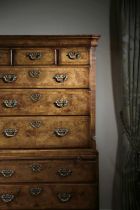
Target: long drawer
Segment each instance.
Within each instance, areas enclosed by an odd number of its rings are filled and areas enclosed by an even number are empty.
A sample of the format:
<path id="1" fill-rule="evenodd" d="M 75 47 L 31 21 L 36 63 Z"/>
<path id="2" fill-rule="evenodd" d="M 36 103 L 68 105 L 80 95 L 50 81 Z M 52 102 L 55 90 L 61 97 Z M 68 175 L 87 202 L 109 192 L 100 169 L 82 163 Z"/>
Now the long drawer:
<path id="1" fill-rule="evenodd" d="M 96 209 L 97 207 L 97 186 L 92 184 L 43 184 L 37 183 L 39 184 L 28 184 L 4 185 L 0 185 L 0 209 L 3 210 L 8 209 L 12 210 L 21 209 L 45 209 L 43 210 L 50 209 Z"/>
<path id="2" fill-rule="evenodd" d="M 15 90 L 1 89 L 0 100 L 0 115 L 88 115 L 89 113 L 89 91 L 87 90 L 65 90 L 67 89 L 59 90 L 55 90 L 51 89 L 47 90 L 34 89 L 34 90 L 29 89 L 21 90 L 19 89 Z"/>
<path id="3" fill-rule="evenodd" d="M 90 137 L 89 132 L 90 128 L 89 127 L 89 116 L 68 116 L 70 117 L 62 116 L 47 116 L 45 117 L 1 117 L 0 130 L 0 148 L 61 148 L 88 147 Z"/>
<path id="4" fill-rule="evenodd" d="M 79 183 L 80 182 L 97 182 L 97 161 L 91 160 L 77 160 L 79 159 L 70 160 L 64 159 L 66 160 L 59 160 L 56 159 L 52 160 L 1 160 L 0 163 L 0 183 L 25 182 L 75 182 Z"/>
<path id="5" fill-rule="evenodd" d="M 34 67 L 1 67 L 0 70 L 0 88 L 88 88 L 89 86 L 89 69 L 86 67 L 38 67 L 32 68 Z"/>

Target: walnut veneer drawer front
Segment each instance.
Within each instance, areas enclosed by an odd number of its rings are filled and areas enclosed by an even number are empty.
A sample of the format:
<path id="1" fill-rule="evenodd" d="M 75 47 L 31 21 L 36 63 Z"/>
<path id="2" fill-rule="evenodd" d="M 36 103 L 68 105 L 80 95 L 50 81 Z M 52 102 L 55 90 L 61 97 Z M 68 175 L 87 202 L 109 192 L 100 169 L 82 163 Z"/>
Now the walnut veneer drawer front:
<path id="1" fill-rule="evenodd" d="M 1 161 L 0 168 L 0 182 L 4 182 L 8 183 L 13 182 L 85 182 L 97 182 L 97 175 L 96 171 L 97 163 L 96 161 L 84 160 L 69 160 L 65 159 L 67 160 L 18 160 L 14 161 L 14 160 Z"/>
<path id="2" fill-rule="evenodd" d="M 77 48 L 79 47 L 75 48 L 64 48 L 60 49 L 59 56 L 59 64 L 74 65 L 85 65 L 89 64 L 89 49 L 87 48 L 81 47 Z"/>
<path id="3" fill-rule="evenodd" d="M 0 66 L 3 65 L 10 65 L 10 50 L 8 49 L 0 49 Z"/>
<path id="4" fill-rule="evenodd" d="M 85 67 L 41 67 L 37 68 L 37 67 L 33 68 L 25 67 L 1 67 L 0 70 L 0 88 L 29 88 L 27 87 L 36 88 L 84 88 L 88 88 L 89 86 L 89 69 Z"/>
<path id="5" fill-rule="evenodd" d="M 89 117 L 83 116 L 71 116 L 67 117 L 63 116 L 62 117 L 56 116 L 55 117 L 51 116 L 45 117 L 13 117 L 15 118 L 9 117 L 1 117 L 0 130 L 0 148 L 57 148 L 88 147 L 89 145 L 89 137 L 90 139 L 89 132 Z"/>
<path id="6" fill-rule="evenodd" d="M 60 90 L 51 90 L 53 89 L 45 90 L 36 89 L 32 90 L 28 89 L 22 90 L 19 89 L 15 90 L 1 89 L 0 100 L 0 115 L 88 115 L 89 113 L 89 91 L 87 90 L 64 90 L 66 89 Z"/>
<path id="7" fill-rule="evenodd" d="M 12 210 L 21 209 L 45 209 L 43 210 L 50 209 L 96 209 L 97 205 L 97 189 L 96 185 L 90 184 L 43 184 L 37 183 L 39 184 L 28 184 L 22 185 L 24 184 L 8 185 L 0 185 L 0 209 L 3 210 L 8 209 Z"/>
<path id="8" fill-rule="evenodd" d="M 13 60 L 14 65 L 51 65 L 55 64 L 55 53 L 54 49 L 48 48 L 30 48 L 26 49 L 17 49 L 13 50 L 14 56 L 14 62 Z"/>

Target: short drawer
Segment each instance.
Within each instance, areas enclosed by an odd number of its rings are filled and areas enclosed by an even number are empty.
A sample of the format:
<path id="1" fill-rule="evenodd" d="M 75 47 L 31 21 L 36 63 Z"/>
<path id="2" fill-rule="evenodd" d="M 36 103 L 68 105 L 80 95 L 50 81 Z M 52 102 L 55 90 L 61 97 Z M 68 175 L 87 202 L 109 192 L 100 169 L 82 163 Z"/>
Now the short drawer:
<path id="1" fill-rule="evenodd" d="M 3 210 L 7 210 L 28 209 L 38 209 L 38 210 L 42 209 L 46 210 L 47 209 L 93 209 L 95 210 L 97 207 L 97 186 L 92 184 L 18 184 L 14 185 L 0 185 L 0 209 Z"/>
<path id="2" fill-rule="evenodd" d="M 90 131 L 89 124 L 90 126 L 90 121 L 89 117 L 83 116 L 67 116 L 69 117 L 63 116 L 61 117 L 57 116 L 53 117 L 54 116 L 48 116 L 44 117 L 1 117 L 0 130 L 0 148 L 37 148 L 76 148 L 89 147 Z"/>
<path id="3" fill-rule="evenodd" d="M 0 70 L 0 88 L 52 88 L 88 88 L 89 86 L 89 68 L 85 67 L 40 67 L 36 68 L 30 67 L 1 67 Z"/>
<path id="4" fill-rule="evenodd" d="M 33 89 L 35 90 L 27 89 L 22 90 L 18 89 L 17 90 L 11 89 L 13 90 L 5 89 L 1 89 L 0 100 L 0 115 L 54 115 L 88 115 L 89 113 L 89 91 L 87 90 L 70 90 L 72 89 L 55 90 L 51 89 L 47 90 Z"/>
<path id="5" fill-rule="evenodd" d="M 89 53 L 89 49 L 84 47 L 78 47 L 76 48 L 62 48 L 60 49 L 59 58 L 59 64 L 70 65 L 88 65 L 89 63 L 89 59 L 90 61 L 89 56 L 90 58 Z"/>
<path id="6" fill-rule="evenodd" d="M 0 49 L 0 66 L 3 65 L 10 65 L 10 59 L 11 61 L 10 56 L 10 50 L 8 49 Z M 1 75 L 0 74 L 0 76 L 1 76 Z"/>
<path id="7" fill-rule="evenodd" d="M 66 160 L 57 160 L 52 160 L 10 160 L 0 161 L 0 182 L 12 183 L 13 182 L 62 182 L 60 183 L 67 182 L 85 182 L 83 183 L 92 182 L 97 182 L 97 162 L 92 160 Z"/>
<path id="8" fill-rule="evenodd" d="M 17 49 L 13 50 L 13 54 L 14 58 L 13 61 L 14 65 L 53 65 L 55 62 L 55 53 L 54 49 L 48 48 L 27 48 L 22 49 Z"/>

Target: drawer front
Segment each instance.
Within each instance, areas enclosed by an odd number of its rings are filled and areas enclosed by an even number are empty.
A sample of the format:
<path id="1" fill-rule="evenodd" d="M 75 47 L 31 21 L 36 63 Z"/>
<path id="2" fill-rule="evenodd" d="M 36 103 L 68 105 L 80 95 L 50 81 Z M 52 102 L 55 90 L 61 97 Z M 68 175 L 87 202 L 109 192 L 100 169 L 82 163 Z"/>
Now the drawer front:
<path id="1" fill-rule="evenodd" d="M 89 49 L 84 47 L 78 47 L 80 48 L 76 47 L 78 48 L 61 48 L 60 51 L 59 58 L 59 62 L 60 64 L 69 65 L 88 65 L 89 63 Z"/>
<path id="2" fill-rule="evenodd" d="M 28 89 L 22 90 L 11 90 L 1 89 L 0 100 L 0 115 L 54 115 L 88 115 L 89 113 L 89 91 L 87 90 L 55 90 L 51 89 L 47 90 L 40 90 L 36 89 L 32 90 Z"/>
<path id="3" fill-rule="evenodd" d="M 50 209 L 96 209 L 97 205 L 97 189 L 96 185 L 90 184 L 28 184 L 22 185 L 24 184 L 21 184 L 17 185 L 0 185 L 0 209 L 3 210 L 8 209 L 12 210 L 21 209 L 45 209 L 43 210 Z"/>
<path id="4" fill-rule="evenodd" d="M 10 50 L 6 49 L 0 49 L 0 65 L 10 65 Z"/>
<path id="5" fill-rule="evenodd" d="M 71 116 L 67 117 L 61 116 L 63 117 L 56 116 L 54 117 L 48 116 L 46 117 L 13 117 L 15 118 L 9 117 L 1 117 L 0 130 L 0 148 L 73 148 L 77 147 L 79 148 L 84 147 L 88 147 L 90 135 L 89 137 L 89 117 L 79 116 Z"/>
<path id="6" fill-rule="evenodd" d="M 97 163 L 96 161 L 84 160 L 19 160 L 13 161 L 15 160 L 11 160 L 7 161 L 1 161 L 0 166 L 0 182 L 12 183 L 13 182 L 62 182 L 60 183 L 67 182 L 97 182 L 97 175 L 96 173 Z"/>
<path id="7" fill-rule="evenodd" d="M 53 49 L 47 48 L 42 49 L 38 48 L 32 48 L 28 49 L 16 49 L 13 51 L 14 55 L 14 65 L 51 65 L 55 63 L 55 51 Z"/>
<path id="8" fill-rule="evenodd" d="M 89 86 L 89 69 L 85 67 L 86 68 L 78 67 L 77 68 L 71 67 L 60 67 L 42 67 L 38 68 L 20 67 L 11 67 L 5 68 L 7 67 L 4 67 L 0 68 L 0 76 L 1 74 L 0 81 L 0 88 L 29 88 L 27 87 L 35 88 L 88 88 Z"/>

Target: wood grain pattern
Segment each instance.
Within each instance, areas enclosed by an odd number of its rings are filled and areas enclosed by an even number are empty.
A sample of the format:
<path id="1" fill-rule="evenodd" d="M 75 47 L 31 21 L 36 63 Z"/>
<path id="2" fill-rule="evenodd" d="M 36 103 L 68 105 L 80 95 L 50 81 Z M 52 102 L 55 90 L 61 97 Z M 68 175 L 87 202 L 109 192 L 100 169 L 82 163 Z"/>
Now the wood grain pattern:
<path id="1" fill-rule="evenodd" d="M 19 149 L 28 148 L 75 148 L 88 147 L 89 145 L 89 117 L 82 116 L 57 117 L 48 116 L 46 117 L 13 117 L 15 118 L 9 117 L 1 117 L 0 130 L 0 148 L 21 148 Z M 8 128 L 17 129 L 17 133 L 15 136 L 9 137 L 5 136 L 4 131 Z M 56 136 L 55 130 L 59 128 L 63 128 L 68 129 L 68 133 L 65 135 L 61 137 L 57 135 Z M 35 121 L 39 121 L 41 127 L 37 128 L 32 127 L 32 123 L 37 122 Z"/>
<path id="2" fill-rule="evenodd" d="M 0 181 L 1 183 L 26 182 L 36 182 L 34 183 L 41 182 L 53 182 L 58 183 L 58 182 L 62 183 L 64 182 L 68 183 L 71 182 L 75 182 L 79 183 L 82 182 L 86 183 L 91 182 L 96 182 L 97 180 L 97 176 L 96 172 L 97 162 L 92 160 L 69 160 L 68 159 L 62 160 L 36 160 L 32 159 L 34 160 L 18 160 L 14 161 L 10 160 L 1 161 L 0 166 Z M 12 176 L 3 177 L 2 172 L 6 169 L 12 170 L 13 173 Z M 69 171 L 69 173 L 68 174 L 64 176 L 60 175 L 61 170 Z M 37 165 L 40 170 L 36 171 L 33 171 L 32 167 Z"/>
<path id="3" fill-rule="evenodd" d="M 96 63 L 95 48 L 93 47 L 91 47 L 90 52 L 90 72 L 89 79 L 90 77 L 89 84 L 91 93 L 90 98 L 90 127 L 91 137 L 95 142 L 96 135 L 95 137 L 96 133 L 95 123 L 96 119 L 96 102 L 95 104 L 96 98 Z"/>
<path id="4" fill-rule="evenodd" d="M 0 209 L 3 210 L 7 210 L 28 209 L 60 209 L 91 209 L 95 210 L 97 206 L 97 192 L 96 185 L 90 184 L 39 184 L 41 183 L 35 184 L 28 184 L 4 185 L 0 184 L 0 194 L 4 194 L 8 193 L 13 195 L 15 196 L 13 200 L 9 203 L 0 202 Z M 70 193 L 71 197 L 68 202 L 61 202 L 58 198 L 58 193 L 64 193 L 62 192 Z M 42 189 L 41 193 L 39 195 L 33 196 L 30 192 L 32 188 L 35 188 L 38 187 Z"/>
<path id="5" fill-rule="evenodd" d="M 91 45 L 93 46 L 97 46 L 100 35 L 96 34 L 92 35 L 55 35 L 51 36 L 45 35 L 46 36 L 40 35 L 24 35 L 18 36 L 20 35 L 16 35 L 10 36 L 12 35 L 2 36 L 1 34 L 0 39 L 0 46 L 9 47 L 16 47 L 14 46 L 23 47 L 27 46 L 30 47 L 38 47 L 36 46 L 45 47 L 69 47 L 74 46 L 72 47 L 79 46 L 86 46 L 90 47 Z"/>
<path id="6" fill-rule="evenodd" d="M 0 66 L 3 65 L 1 66 L 7 65 L 5 66 L 10 65 L 10 59 L 11 61 L 10 56 L 10 50 L 8 49 L 0 49 Z"/>
<path id="7" fill-rule="evenodd" d="M 9 159 L 14 160 L 23 159 L 21 160 L 30 159 L 43 160 L 45 159 L 56 160 L 60 159 L 75 160 L 96 160 L 98 155 L 98 154 L 95 148 L 82 148 L 76 149 L 78 148 L 68 149 L 63 149 L 59 148 L 61 149 L 40 149 L 36 150 L 32 149 L 24 149 L 16 150 L 18 149 L 4 150 L 0 150 L 0 160 L 9 160 Z"/>
<path id="8" fill-rule="evenodd" d="M 24 48 L 25 49 L 20 48 L 22 49 L 15 49 L 13 50 L 14 54 L 14 62 L 13 60 L 14 65 L 26 65 L 24 66 L 29 65 L 51 65 L 55 64 L 55 51 L 53 49 L 47 48 L 44 49 L 40 48 L 26 48 L 28 49 Z M 34 55 L 34 53 L 39 53 L 41 55 L 39 59 L 36 59 Z M 29 59 L 31 58 L 27 55 L 30 53 L 33 53 L 33 58 L 35 59 Z"/>
<path id="9" fill-rule="evenodd" d="M 100 35 L 80 35 L 62 36 L 0 36 L 0 119 L 0 210 L 78 210 L 99 210 L 98 184 L 99 180 L 98 167 L 98 154 L 96 150 L 95 135 L 95 117 L 96 75 L 96 62 L 95 51 Z M 31 192 L 33 188 L 40 191 L 38 195 L 33 195 Z M 60 192 L 64 200 L 60 199 Z M 12 199 L 7 202 L 6 198 L 10 200 L 10 194 Z"/>
<path id="10" fill-rule="evenodd" d="M 65 65 L 88 65 L 89 63 L 89 49 L 87 48 L 78 47 L 76 48 L 61 48 L 59 54 L 59 64 L 62 65 L 60 64 Z M 74 53 L 78 53 L 79 54 L 79 58 L 71 59 L 70 59 L 68 55 L 69 55 L 70 52 Z"/>
<path id="11" fill-rule="evenodd" d="M 0 114 L 1 116 L 8 115 L 57 115 L 88 115 L 89 113 L 89 92 L 86 90 L 68 90 L 62 89 L 64 90 L 46 90 L 34 89 L 30 90 L 30 89 L 21 90 L 19 89 L 15 90 L 1 89 L 0 100 Z M 17 106 L 13 108 L 6 108 L 4 104 L 3 103 L 4 100 L 16 100 L 17 102 Z M 55 102 L 60 99 L 61 100 L 67 100 L 69 104 L 65 107 L 61 108 L 56 107 Z M 40 94 L 40 98 L 38 102 L 33 102 L 31 98 L 32 94 Z"/>
<path id="12" fill-rule="evenodd" d="M 3 75 L 8 75 L 13 74 L 16 76 L 16 80 L 12 82 L 6 82 L 1 77 L 0 82 L 0 88 L 88 88 L 89 86 L 89 68 L 87 67 L 77 67 L 79 66 L 73 67 L 68 67 L 64 66 L 66 67 L 0 67 L 0 74 Z M 57 82 L 54 77 L 57 75 L 66 75 L 67 79 L 62 82 Z M 30 76 L 30 75 L 33 71 L 34 75 L 36 72 L 36 77 Z"/>

